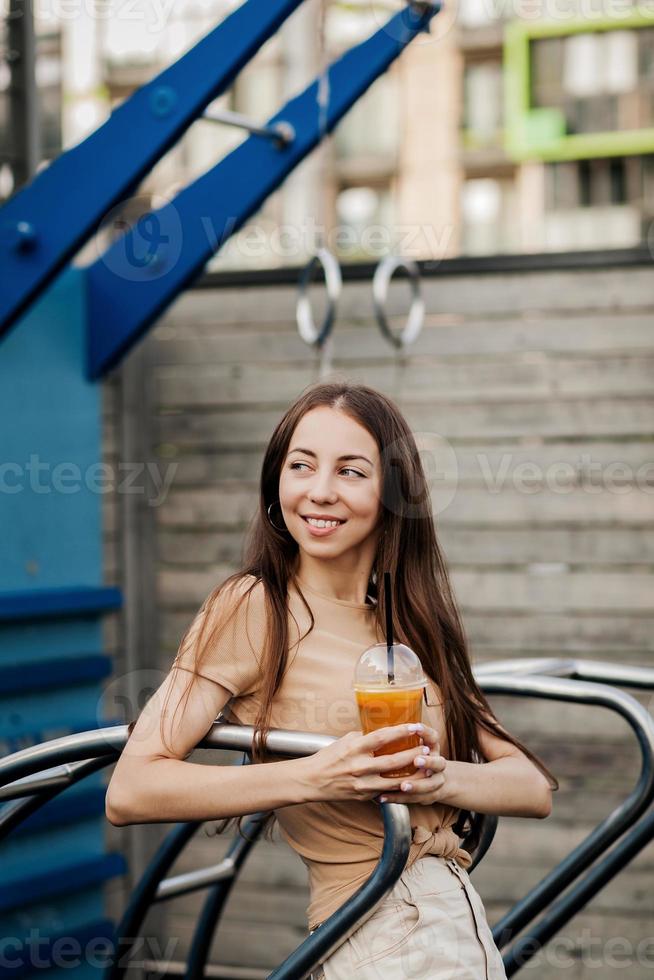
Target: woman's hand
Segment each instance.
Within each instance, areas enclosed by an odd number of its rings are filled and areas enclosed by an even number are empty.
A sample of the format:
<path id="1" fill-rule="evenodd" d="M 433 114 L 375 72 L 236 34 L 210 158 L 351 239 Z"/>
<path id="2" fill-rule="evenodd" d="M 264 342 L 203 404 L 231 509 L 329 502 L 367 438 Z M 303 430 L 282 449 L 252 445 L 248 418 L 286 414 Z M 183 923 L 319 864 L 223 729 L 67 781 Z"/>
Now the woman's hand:
<path id="1" fill-rule="evenodd" d="M 423 725 L 404 725 L 384 727 L 365 735 L 358 731 L 351 731 L 314 754 L 301 760 L 306 766 L 305 776 L 309 786 L 309 799 L 314 802 L 352 799 L 366 801 L 398 789 L 404 780 L 400 777 L 391 777 L 386 774 L 413 764 L 421 750 L 420 746 L 387 755 L 374 755 L 387 745 L 410 734 L 422 735 L 429 733 L 430 738 L 438 740 L 436 731 Z M 422 782 L 426 779 L 419 769 L 414 780 Z M 411 794 L 400 793 L 403 802 L 410 802 L 403 798 Z"/>
<path id="2" fill-rule="evenodd" d="M 386 793 L 379 797 L 378 802 L 399 802 L 407 804 L 432 804 L 441 801 L 447 793 L 446 759 L 440 755 L 440 745 L 437 731 L 429 726 L 422 724 L 422 732 L 423 748 L 414 750 L 415 755 L 412 761 L 416 768 L 416 777 L 404 777 L 401 783 L 400 792 Z"/>

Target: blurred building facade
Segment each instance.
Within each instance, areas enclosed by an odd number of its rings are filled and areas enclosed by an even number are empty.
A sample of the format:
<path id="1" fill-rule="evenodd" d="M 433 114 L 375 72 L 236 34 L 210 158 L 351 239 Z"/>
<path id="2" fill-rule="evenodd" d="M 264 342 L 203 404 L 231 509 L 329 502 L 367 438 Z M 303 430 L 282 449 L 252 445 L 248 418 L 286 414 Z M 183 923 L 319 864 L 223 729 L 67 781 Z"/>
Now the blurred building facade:
<path id="1" fill-rule="evenodd" d="M 654 19 L 629 25 L 630 6 L 586 9 L 588 0 L 575 0 L 565 9 L 536 9 L 533 0 L 460 0 L 460 6 L 446 6 L 433 27 L 363 98 L 335 133 L 265 206 L 261 213 L 208 264 L 211 269 L 296 265 L 325 240 L 344 261 L 378 258 L 394 250 L 416 258 L 635 246 L 647 240 L 654 206 L 654 133 Z M 190 0 L 137 4 L 116 0 L 34 0 L 35 54 L 41 162 L 46 162 L 93 130 L 121 100 L 180 55 L 237 5 L 233 0 Z M 231 108 L 262 121 L 342 50 L 374 31 L 397 2 L 308 0 L 213 108 Z M 243 132 L 201 119 L 151 173 L 123 211 L 127 220 L 170 197 L 244 138 Z M 508 153 L 507 77 L 514 89 L 527 86 L 534 119 L 562 119 L 568 134 L 614 134 L 613 142 L 562 152 Z M 16 67 L 11 11 L 4 17 L 0 65 L 0 201 L 20 185 L 24 171 L 12 116 L 12 69 Z M 548 20 L 560 34 L 530 38 L 527 77 L 519 78 L 506 53 L 506 28 L 515 23 L 526 27 Z M 13 85 L 14 120 L 21 96 Z"/>

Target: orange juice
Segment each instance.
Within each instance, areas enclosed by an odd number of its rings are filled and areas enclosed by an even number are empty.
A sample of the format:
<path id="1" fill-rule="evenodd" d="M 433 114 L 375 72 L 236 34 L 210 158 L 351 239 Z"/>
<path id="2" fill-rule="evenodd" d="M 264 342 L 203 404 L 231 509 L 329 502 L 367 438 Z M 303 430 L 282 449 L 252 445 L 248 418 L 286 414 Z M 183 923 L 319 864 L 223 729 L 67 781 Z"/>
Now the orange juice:
<path id="1" fill-rule="evenodd" d="M 417 723 L 422 721 L 423 686 L 414 688 L 395 689 L 391 687 L 365 690 L 356 689 L 355 693 L 360 715 L 362 732 L 366 734 L 380 728 L 402 724 Z M 419 732 L 400 737 L 389 743 L 380 750 L 374 752 L 375 756 L 397 753 L 414 747 L 418 749 L 421 745 Z M 406 768 L 382 774 L 388 778 L 399 778 L 414 775 L 417 769 L 410 763 Z"/>

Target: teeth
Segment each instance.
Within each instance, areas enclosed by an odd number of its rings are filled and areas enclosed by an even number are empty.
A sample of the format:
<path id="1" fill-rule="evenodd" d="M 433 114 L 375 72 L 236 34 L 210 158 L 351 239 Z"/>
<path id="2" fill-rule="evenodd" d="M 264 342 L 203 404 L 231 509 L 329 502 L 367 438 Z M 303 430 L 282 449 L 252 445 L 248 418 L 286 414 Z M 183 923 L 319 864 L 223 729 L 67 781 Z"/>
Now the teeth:
<path id="1" fill-rule="evenodd" d="M 312 518 L 306 518 L 307 522 L 314 526 L 322 528 L 327 527 L 334 527 L 338 526 L 342 522 L 336 521 L 330 521 L 320 520 Z"/>

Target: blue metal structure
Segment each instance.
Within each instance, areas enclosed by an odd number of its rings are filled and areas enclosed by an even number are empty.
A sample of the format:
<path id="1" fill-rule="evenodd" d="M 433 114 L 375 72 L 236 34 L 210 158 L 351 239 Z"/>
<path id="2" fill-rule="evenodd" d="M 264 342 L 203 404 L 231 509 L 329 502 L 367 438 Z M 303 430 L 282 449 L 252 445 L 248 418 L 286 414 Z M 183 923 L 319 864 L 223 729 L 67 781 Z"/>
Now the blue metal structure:
<path id="1" fill-rule="evenodd" d="M 98 131 L 63 155 L 22 189 L 0 211 L 0 267 L 4 271 L 0 302 L 0 334 L 6 331 L 89 237 L 112 206 L 125 197 L 217 95 L 229 85 L 242 67 L 302 0 L 248 0 L 190 52 L 125 101 Z M 120 357 L 120 349 L 103 359 L 106 325 L 96 322 L 118 281 L 137 288 L 140 306 L 145 295 L 156 297 L 133 325 L 132 337 L 143 331 L 163 307 L 200 272 L 207 260 L 280 184 L 418 33 L 427 29 L 440 3 L 423 3 L 406 6 L 369 39 L 351 50 L 329 69 L 329 106 L 324 120 L 317 102 L 317 82 L 284 106 L 268 125 L 283 121 L 292 125 L 293 139 L 277 143 L 257 135 L 181 193 L 167 208 L 142 218 L 137 232 L 148 247 L 145 258 L 134 244 L 135 232 L 110 248 L 90 269 L 91 376 L 97 377 Z M 198 216 L 210 215 L 218 232 L 208 243 Z M 150 251 L 150 226 L 159 240 L 156 254 Z"/>
<path id="2" fill-rule="evenodd" d="M 116 366 L 132 345 L 203 268 L 213 253 L 251 216 L 437 13 L 439 3 L 411 2 L 373 36 L 344 55 L 327 70 L 329 105 L 318 104 L 318 82 L 290 101 L 260 130 L 162 209 L 145 216 L 86 269 L 68 264 L 113 208 L 123 200 L 276 31 L 303 0 L 248 0 L 180 59 L 127 99 L 96 132 L 43 169 L 0 210 L 0 412 L 5 424 L 0 469 L 0 529 L 3 545 L 0 567 L 0 753 L 17 755 L 41 743 L 72 736 L 85 743 L 82 733 L 113 725 L 102 712 L 102 682 L 111 671 L 111 659 L 103 648 L 102 617 L 121 605 L 120 591 L 103 585 L 102 520 L 103 483 L 99 379 Z M 89 752 L 72 778 L 42 774 L 39 797 L 0 796 L 0 831 L 11 834 L 0 855 L 0 935 L 17 939 L 11 966 L 0 970 L 16 979 L 34 972 L 25 940 L 31 930 L 52 945 L 61 936 L 81 944 L 114 934 L 103 913 L 102 883 L 126 870 L 123 856 L 105 852 L 102 764 Z M 97 975 L 97 969 L 84 960 L 73 969 L 76 980 Z M 65 800 L 57 794 L 70 783 Z M 206 237 L 207 219 L 215 233 Z"/>
<path id="3" fill-rule="evenodd" d="M 113 111 L 108 120 L 85 140 L 62 155 L 15 196 L 0 211 L 2 290 L 0 297 L 0 333 L 7 329 L 72 257 L 77 249 L 90 237 L 106 213 L 129 194 L 212 100 L 225 91 L 265 40 L 269 38 L 303 0 L 249 0 L 186 54 L 140 89 Z"/>
<path id="4" fill-rule="evenodd" d="M 84 274 L 71 267 L 54 284 L 0 345 L 0 409 L 4 421 L 0 467 L 0 514 L 2 542 L 0 569 L 0 753 L 4 755 L 53 737 L 95 728 L 102 723 L 100 704 L 103 680 L 112 672 L 111 657 L 105 652 L 101 617 L 120 606 L 120 591 L 103 585 L 101 535 L 101 495 L 92 491 L 101 450 L 99 387 L 85 379 L 86 319 Z M 0 854 L 0 934 L 8 943 L 1 971 L 16 978 L 28 973 L 26 941 L 30 934 L 41 939 L 65 933 L 81 944 L 112 933 L 103 908 L 103 883 L 127 870 L 120 853 L 106 853 L 104 838 L 104 786 L 101 772 L 96 772 L 68 795 L 48 803 L 17 829 Z"/>

